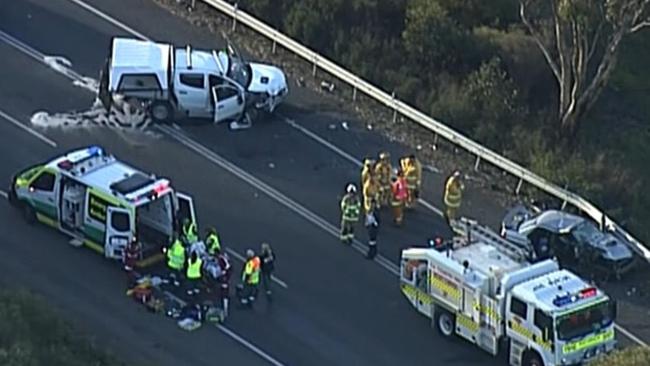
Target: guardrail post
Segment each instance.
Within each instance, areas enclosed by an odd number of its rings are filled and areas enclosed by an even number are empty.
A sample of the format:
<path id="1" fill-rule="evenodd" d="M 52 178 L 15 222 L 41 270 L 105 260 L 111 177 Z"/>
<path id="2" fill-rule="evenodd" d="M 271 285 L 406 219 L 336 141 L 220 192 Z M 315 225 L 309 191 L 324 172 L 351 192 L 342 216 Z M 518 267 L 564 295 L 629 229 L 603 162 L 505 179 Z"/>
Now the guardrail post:
<path id="1" fill-rule="evenodd" d="M 313 60 L 312 76 L 315 77 L 316 77 L 317 67 L 317 57 L 315 56 Z"/>
<path id="2" fill-rule="evenodd" d="M 191 3 L 191 8 L 194 9 L 195 9 L 196 1 L 197 0 L 192 0 Z"/>
<path id="3" fill-rule="evenodd" d="M 234 6 L 233 22 L 232 26 L 232 30 L 233 32 L 236 31 L 237 21 L 237 15 L 238 7 L 238 3 L 235 3 Z"/>
<path id="4" fill-rule="evenodd" d="M 396 123 L 397 119 L 397 110 L 395 102 L 395 97 L 396 95 L 394 90 L 391 95 L 391 97 L 393 101 L 393 109 L 394 109 L 393 113 L 393 117 L 392 119 L 393 123 Z"/>
<path id="5" fill-rule="evenodd" d="M 276 41 L 277 37 L 277 33 L 274 33 L 272 45 L 272 54 L 275 54 L 276 52 L 276 46 L 277 42 Z"/>
<path id="6" fill-rule="evenodd" d="M 481 160 L 481 157 L 477 155 L 476 162 L 475 160 L 474 170 L 478 171 Z"/>
<path id="7" fill-rule="evenodd" d="M 353 86 L 352 101 L 355 102 L 356 102 L 357 93 L 356 80 Z"/>
<path id="8" fill-rule="evenodd" d="M 515 190 L 515 194 L 518 196 L 520 193 L 521 188 L 523 183 L 523 179 L 520 178 L 517 185 Z"/>

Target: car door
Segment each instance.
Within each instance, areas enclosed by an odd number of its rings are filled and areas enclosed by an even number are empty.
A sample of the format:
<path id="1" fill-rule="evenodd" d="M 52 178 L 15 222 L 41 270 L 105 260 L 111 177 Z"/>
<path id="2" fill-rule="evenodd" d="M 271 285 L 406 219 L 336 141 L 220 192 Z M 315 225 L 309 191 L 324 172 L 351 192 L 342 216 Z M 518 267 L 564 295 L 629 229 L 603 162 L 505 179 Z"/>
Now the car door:
<path id="1" fill-rule="evenodd" d="M 206 77 L 203 73 L 191 72 L 178 72 L 176 76 L 175 91 L 178 102 L 180 108 L 188 117 L 207 118 L 211 117 L 210 98 L 208 90 Z"/>
<path id="2" fill-rule="evenodd" d="M 36 175 L 32 179 L 28 186 L 29 194 L 29 201 L 36 214 L 36 218 L 40 221 L 51 226 L 58 227 L 59 217 L 59 212 L 57 202 L 57 194 L 59 182 L 58 176 L 56 172 L 46 168 Z"/>
<path id="3" fill-rule="evenodd" d="M 179 233 L 181 231 L 182 225 L 185 219 L 188 219 L 198 227 L 198 224 L 196 220 L 196 215 L 192 197 L 190 195 L 179 192 L 175 192 L 176 202 L 176 215 L 177 229 Z"/>
<path id="4" fill-rule="evenodd" d="M 224 83 L 216 85 L 212 87 L 212 96 L 214 108 L 213 121 L 217 123 L 229 120 L 237 120 L 244 112 L 245 108 L 244 93 L 242 88 L 235 84 L 225 79 L 224 78 Z"/>
<path id="5" fill-rule="evenodd" d="M 132 211 L 121 207 L 107 206 L 106 223 L 106 231 L 104 247 L 104 254 L 106 258 L 121 259 L 128 244 L 130 242 L 134 239 L 134 219 Z"/>

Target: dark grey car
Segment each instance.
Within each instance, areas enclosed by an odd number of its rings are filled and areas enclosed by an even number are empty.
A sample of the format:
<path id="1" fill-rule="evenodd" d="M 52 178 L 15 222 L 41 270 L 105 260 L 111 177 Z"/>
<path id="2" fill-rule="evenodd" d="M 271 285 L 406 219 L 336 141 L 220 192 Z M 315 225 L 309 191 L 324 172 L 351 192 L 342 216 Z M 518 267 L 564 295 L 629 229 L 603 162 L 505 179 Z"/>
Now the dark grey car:
<path id="1" fill-rule="evenodd" d="M 535 249 L 537 260 L 555 256 L 563 266 L 596 267 L 608 274 L 613 274 L 617 279 L 633 268 L 635 261 L 635 256 L 627 244 L 617 237 L 608 232 L 600 231 L 596 224 L 585 218 L 558 210 L 535 211 L 524 206 L 520 205 L 510 210 L 502 220 L 502 236 L 509 240 L 516 241 L 528 241 Z"/>

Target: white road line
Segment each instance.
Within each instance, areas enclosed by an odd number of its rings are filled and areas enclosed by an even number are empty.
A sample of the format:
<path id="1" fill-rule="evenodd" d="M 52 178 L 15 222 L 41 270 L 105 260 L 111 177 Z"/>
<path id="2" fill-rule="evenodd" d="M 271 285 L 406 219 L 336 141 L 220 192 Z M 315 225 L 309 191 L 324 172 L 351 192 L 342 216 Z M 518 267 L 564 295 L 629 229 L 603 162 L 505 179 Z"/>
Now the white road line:
<path id="1" fill-rule="evenodd" d="M 324 146 L 330 150 L 358 167 L 362 167 L 362 162 L 350 154 L 308 129 L 291 119 L 280 116 L 285 123 L 304 134 L 313 140 Z M 423 206 L 439 215 L 439 216 L 444 217 L 444 213 L 432 204 L 420 198 L 418 201 Z"/>
<path id="2" fill-rule="evenodd" d="M 35 137 L 39 139 L 52 147 L 57 147 L 57 143 L 38 132 L 27 126 L 5 112 L 0 109 L 0 117 L 1 117 L 15 125 L 17 127 L 25 131 Z"/>
<path id="3" fill-rule="evenodd" d="M 142 39 L 152 41 L 149 38 L 106 14 L 79 0 L 69 0 L 110 23 L 133 35 Z M 210 158 L 208 154 L 199 152 L 204 149 L 216 156 L 211 150 L 205 148 L 187 137 L 188 142 L 194 144 L 182 143 L 196 152 L 233 173 L 253 185 L 253 181 L 247 180 L 218 161 L 219 159 Z M 328 223 L 322 227 L 322 223 L 317 223 L 322 219 L 300 206 L 299 205 L 288 207 L 313 223 L 331 233 L 332 226 Z M 310 131 L 309 130 L 311 139 L 318 138 L 320 143 L 328 143 L 327 147 L 331 149 L 347 159 L 352 158 L 356 165 L 361 166 L 361 162 L 355 159 L 350 155 Z M 396 265 L 380 255 L 376 257 L 376 262 L 386 269 L 390 272 L 399 276 L 399 269 Z M 641 346 L 647 347 L 647 344 L 630 332 L 620 326 L 616 325 L 617 329 Z M 421 204 L 437 214 L 443 217 L 443 212 L 431 204 L 421 199 L 417 199 Z M 355 240 L 353 247 L 359 251 L 363 251 L 363 244 Z M 173 129 L 169 129 L 167 134 L 175 137 Z M 308 130 L 301 126 L 303 134 Z M 245 172 L 234 165 L 230 164 L 242 172 Z M 270 187 L 266 186 L 272 191 L 279 193 Z M 258 188 L 270 195 L 268 191 Z M 283 205 L 287 206 L 287 203 L 280 201 Z M 314 220 L 315 215 L 320 220 Z M 307 211 L 308 215 L 303 212 Z M 255 178 L 246 173 L 250 177 Z M 338 236 L 338 232 L 334 235 Z M 257 181 L 263 184 L 261 181 Z M 225 159 L 220 160 L 225 161 Z"/>
<path id="4" fill-rule="evenodd" d="M 629 331 L 621 326 L 615 323 L 615 328 L 633 341 L 639 345 L 644 347 L 648 347 L 648 344 L 644 341 L 639 338 Z"/>
<path id="5" fill-rule="evenodd" d="M 152 41 L 149 38 L 119 21 L 107 14 L 82 1 L 78 0 L 68 0 L 90 12 L 106 21 L 123 30 L 131 34 L 144 40 Z"/>
<path id="6" fill-rule="evenodd" d="M 234 250 L 230 248 L 226 248 L 226 251 L 239 260 L 245 263 L 246 261 L 245 257 L 240 254 Z M 286 289 L 288 289 L 288 285 L 283 281 L 276 277 L 272 275 L 272 280 L 282 287 Z"/>
<path id="7" fill-rule="evenodd" d="M 233 174 L 269 196 L 277 202 L 293 211 L 331 235 L 337 238 L 339 237 L 339 228 L 331 224 L 321 217 L 314 213 L 295 201 L 237 166 L 208 148 L 196 142 L 181 132 L 174 129 L 168 126 L 159 125 L 155 127 L 168 136 L 189 148 L 210 161 Z M 397 266 L 382 256 L 377 255 L 375 262 L 393 274 L 399 275 L 399 271 Z M 365 245 L 356 239 L 352 247 L 361 253 L 366 253 Z"/>
<path id="8" fill-rule="evenodd" d="M 1 196 L 6 199 L 8 199 L 8 193 L 4 191 L 0 191 L 0 196 Z"/>

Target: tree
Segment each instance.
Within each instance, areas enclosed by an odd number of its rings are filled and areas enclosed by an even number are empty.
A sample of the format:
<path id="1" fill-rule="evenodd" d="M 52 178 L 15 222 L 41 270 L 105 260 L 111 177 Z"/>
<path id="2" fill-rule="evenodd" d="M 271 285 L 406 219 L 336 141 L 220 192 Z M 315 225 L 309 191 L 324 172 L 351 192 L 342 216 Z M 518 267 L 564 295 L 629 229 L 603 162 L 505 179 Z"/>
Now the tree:
<path id="1" fill-rule="evenodd" d="M 650 24 L 650 0 L 520 0 L 520 17 L 543 54 L 559 86 L 559 92 L 557 116 L 563 136 L 570 138 L 574 137 L 578 130 L 580 120 L 595 104 L 607 83 L 616 64 L 621 41 L 627 35 L 638 31 Z M 531 12 L 536 12 L 533 19 Z"/>

